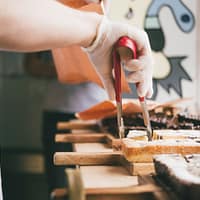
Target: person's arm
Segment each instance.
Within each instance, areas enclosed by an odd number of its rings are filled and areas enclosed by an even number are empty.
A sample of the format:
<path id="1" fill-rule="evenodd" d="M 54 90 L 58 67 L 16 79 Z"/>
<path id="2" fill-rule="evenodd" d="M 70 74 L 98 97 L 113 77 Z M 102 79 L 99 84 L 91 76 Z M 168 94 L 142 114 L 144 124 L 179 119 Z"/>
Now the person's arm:
<path id="1" fill-rule="evenodd" d="M 151 97 L 153 91 L 152 84 L 153 60 L 151 54 L 151 49 L 147 34 L 142 30 L 124 23 L 113 22 L 102 16 L 94 13 L 75 10 L 61 4 L 54 0 L 20 0 L 20 4 L 18 0 L 0 0 L 0 48 L 3 49 L 21 51 L 35 51 L 55 48 L 75 44 L 86 48 L 86 50 L 91 61 L 99 74 L 111 100 L 115 96 L 112 71 L 112 52 L 113 46 L 121 36 L 128 36 L 136 41 L 138 52 L 138 60 L 130 60 L 125 63 L 129 73 L 127 77 L 129 82 L 139 83 L 137 89 L 139 96 L 146 96 Z"/>
<path id="2" fill-rule="evenodd" d="M 95 38 L 96 34 L 97 28 L 102 18 L 103 17 L 95 13 L 83 12 L 67 7 L 56 1 L 52 0 L 20 0 L 20 2 L 17 0 L 0 0 L 0 45 L 1 49 L 23 51 L 33 51 L 49 49 L 75 44 L 86 47 L 90 45 Z"/>

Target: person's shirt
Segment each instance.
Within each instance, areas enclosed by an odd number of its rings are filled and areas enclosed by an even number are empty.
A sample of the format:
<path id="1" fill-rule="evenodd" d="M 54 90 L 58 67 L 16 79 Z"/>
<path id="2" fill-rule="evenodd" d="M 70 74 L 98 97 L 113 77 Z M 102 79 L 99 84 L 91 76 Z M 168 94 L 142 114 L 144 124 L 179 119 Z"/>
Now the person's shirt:
<path id="1" fill-rule="evenodd" d="M 94 83 L 83 83 L 74 85 L 72 84 L 62 84 L 60 83 L 56 80 L 52 80 L 48 82 L 48 84 L 46 94 L 45 96 L 44 109 L 50 111 L 58 111 L 70 113 L 73 113 L 82 111 L 100 102 L 108 99 L 107 94 L 104 89 L 100 88 L 99 86 Z"/>

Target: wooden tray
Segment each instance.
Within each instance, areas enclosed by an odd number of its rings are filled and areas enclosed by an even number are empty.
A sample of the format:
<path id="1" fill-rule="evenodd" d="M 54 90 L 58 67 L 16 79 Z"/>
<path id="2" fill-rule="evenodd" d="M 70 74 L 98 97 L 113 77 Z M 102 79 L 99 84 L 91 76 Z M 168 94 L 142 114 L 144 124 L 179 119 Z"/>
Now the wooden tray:
<path id="1" fill-rule="evenodd" d="M 65 200 L 68 198 L 71 200 L 121 200 L 121 199 L 126 200 L 175 200 L 174 195 L 169 194 L 163 189 L 159 186 L 151 176 L 145 177 L 137 177 L 129 176 L 125 170 L 121 167 L 107 167 L 109 166 L 98 168 L 100 167 L 89 166 L 91 167 L 82 167 L 79 172 L 76 170 L 68 170 L 66 173 L 69 185 L 67 189 L 64 188 L 60 189 L 56 189 L 52 194 L 52 200 Z"/>
<path id="2" fill-rule="evenodd" d="M 68 166 L 73 165 L 82 165 L 86 166 L 93 165 L 122 165 L 128 170 L 131 175 L 143 174 L 149 174 L 154 172 L 154 168 L 153 163 L 132 163 L 127 161 L 122 154 L 121 151 L 117 151 L 121 143 L 119 139 L 114 138 L 111 134 L 105 133 L 73 133 L 69 134 L 57 134 L 55 138 L 55 142 L 69 142 L 73 143 L 74 152 L 56 152 L 54 155 L 54 165 L 64 165 Z"/>
<path id="3" fill-rule="evenodd" d="M 75 130 L 86 130 L 84 129 L 89 130 L 94 130 L 92 131 L 97 130 L 95 131 L 100 130 L 100 126 L 99 126 L 97 121 L 95 120 L 83 120 L 85 121 L 81 120 L 76 119 L 72 120 L 71 120 L 67 122 L 58 122 L 57 125 L 57 129 L 60 130 L 68 130 L 66 129 Z"/>
<path id="4" fill-rule="evenodd" d="M 52 200 L 64 200 L 68 199 L 73 200 L 122 200 L 130 200 L 134 199 L 139 200 L 153 200 L 159 199 L 166 200 L 173 199 L 168 197 L 167 193 L 158 185 L 152 181 L 152 182 L 139 181 L 137 174 L 149 174 L 154 171 L 153 163 L 129 163 L 124 157 L 121 152 L 116 150 L 116 147 L 121 145 L 121 141 L 115 138 L 110 134 L 106 133 L 88 132 L 83 133 L 78 131 L 78 133 L 60 134 L 56 134 L 55 141 L 59 143 L 66 143 L 68 142 L 73 143 L 74 152 L 56 152 L 54 156 L 54 161 L 55 165 L 75 165 L 79 168 L 79 172 L 73 171 L 66 171 L 67 182 L 69 183 L 68 188 L 57 189 L 52 192 Z"/>
<path id="5" fill-rule="evenodd" d="M 115 138 L 115 137 L 108 133 L 94 132 L 87 132 L 87 131 L 83 133 L 81 132 L 61 134 L 56 134 L 55 138 L 55 142 L 60 143 L 103 143 L 108 144 L 108 145 L 111 149 L 114 145 L 119 144 L 120 144 L 120 140 Z"/>

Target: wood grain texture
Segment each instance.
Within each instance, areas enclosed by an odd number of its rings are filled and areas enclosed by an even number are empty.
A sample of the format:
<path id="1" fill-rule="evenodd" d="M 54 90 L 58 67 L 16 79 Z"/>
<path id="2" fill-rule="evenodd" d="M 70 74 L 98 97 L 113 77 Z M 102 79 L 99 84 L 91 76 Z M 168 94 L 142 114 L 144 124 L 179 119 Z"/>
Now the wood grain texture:
<path id="1" fill-rule="evenodd" d="M 60 142 L 65 143 L 63 142 L 78 143 L 91 143 L 95 142 L 104 143 L 110 143 L 112 146 L 112 140 L 114 140 L 114 137 L 109 134 L 103 133 L 70 133 L 72 134 L 69 133 L 65 134 L 56 134 L 55 138 L 55 142 Z"/>
<path id="2" fill-rule="evenodd" d="M 143 185 L 138 185 L 138 178 L 135 176 L 130 176 L 128 172 L 124 168 L 120 166 L 80 166 L 80 170 L 87 200 L 90 199 L 100 200 L 104 199 L 108 200 L 121 199 L 125 200 L 134 199 L 144 199 L 142 200 L 149 199 L 147 200 L 153 199 L 152 196 L 153 192 L 157 192 L 162 191 L 162 189 L 151 183 Z M 61 199 L 63 197 L 68 195 L 68 191 L 60 189 L 61 190 L 55 190 L 51 195 L 56 198 L 53 199 Z"/>
<path id="3" fill-rule="evenodd" d="M 134 188 L 130 188 L 122 189 L 117 188 L 97 189 L 91 189 L 89 188 L 85 190 L 87 200 L 133 200 L 158 200 L 158 198 L 154 198 L 153 196 L 155 191 L 156 192 L 161 190 L 161 189 L 153 185 L 143 185 L 141 186 L 135 186 Z M 52 200 L 66 200 L 66 199 L 68 196 L 68 191 L 65 189 L 56 189 L 51 193 Z M 165 199 L 159 198 L 161 200 L 168 200 L 170 199 Z"/>
<path id="4" fill-rule="evenodd" d="M 124 167 L 120 166 L 110 166 L 104 165 L 102 166 L 80 166 L 80 170 L 82 175 L 82 178 L 84 185 L 85 188 L 93 188 L 97 189 L 99 188 L 103 189 L 110 188 L 123 189 L 121 188 L 127 189 L 127 186 L 129 191 L 131 190 L 131 187 L 136 186 L 138 185 L 138 181 L 137 176 L 133 176 L 129 174 L 129 173 Z M 116 191 L 116 192 L 120 193 L 120 190 Z"/>
<path id="5" fill-rule="evenodd" d="M 70 120 L 72 121 L 64 122 L 58 122 L 57 125 L 57 129 L 59 130 L 74 129 L 87 129 L 98 130 L 99 128 L 99 127 L 96 121 L 94 120 L 84 120 L 86 121 L 80 120 Z"/>
<path id="6" fill-rule="evenodd" d="M 78 168 L 76 169 L 69 169 L 69 168 L 65 170 L 66 180 L 67 184 L 68 182 L 68 188 L 67 186 L 69 198 L 71 200 L 86 200 L 85 190 L 84 187 L 82 177 Z"/>
<path id="7" fill-rule="evenodd" d="M 57 165 L 67 165 L 65 166 L 74 165 L 109 165 L 118 164 L 119 162 L 120 157 L 121 153 L 119 152 L 95 152 L 97 153 L 89 152 L 56 152 L 54 155 L 54 164 Z"/>
<path id="8" fill-rule="evenodd" d="M 155 172 L 154 165 L 153 163 L 135 163 L 129 162 L 125 159 L 123 155 L 120 158 L 120 162 L 122 166 L 123 166 L 128 170 L 130 174 L 135 176 L 136 175 L 147 175 L 151 174 Z"/>
<path id="9" fill-rule="evenodd" d="M 153 175 L 139 175 L 138 177 L 138 181 L 139 185 L 143 185 L 150 184 L 156 185 L 162 189 L 159 191 L 154 191 L 153 194 L 154 199 L 159 200 L 181 200 L 179 199 L 178 199 L 175 193 L 170 189 L 162 185 L 158 181 L 155 177 L 155 174 L 151 174 Z"/>
<path id="10" fill-rule="evenodd" d="M 113 151 L 113 150 L 108 144 L 104 143 L 75 143 L 74 145 L 73 143 L 73 148 L 75 152 L 87 153 L 90 152 L 90 153 L 92 152 L 94 154 L 98 153 L 107 152 L 112 153 Z"/>

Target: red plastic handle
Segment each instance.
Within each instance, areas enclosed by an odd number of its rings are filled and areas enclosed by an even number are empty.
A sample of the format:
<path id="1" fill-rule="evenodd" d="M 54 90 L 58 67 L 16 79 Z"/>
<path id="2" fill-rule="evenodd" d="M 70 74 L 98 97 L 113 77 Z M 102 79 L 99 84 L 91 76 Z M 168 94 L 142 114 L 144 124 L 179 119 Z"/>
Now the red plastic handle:
<path id="1" fill-rule="evenodd" d="M 116 43 L 113 50 L 113 63 L 115 78 L 115 88 L 116 100 L 117 102 L 121 102 L 121 63 L 120 56 L 118 50 L 118 48 L 123 47 L 125 47 L 132 51 L 132 58 L 135 59 L 137 58 L 137 49 L 136 42 L 130 38 L 126 36 L 124 36 L 120 38 Z"/>

